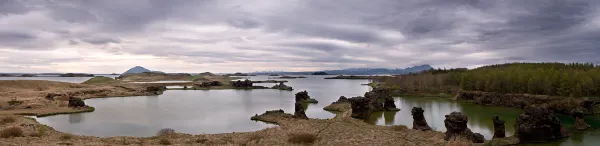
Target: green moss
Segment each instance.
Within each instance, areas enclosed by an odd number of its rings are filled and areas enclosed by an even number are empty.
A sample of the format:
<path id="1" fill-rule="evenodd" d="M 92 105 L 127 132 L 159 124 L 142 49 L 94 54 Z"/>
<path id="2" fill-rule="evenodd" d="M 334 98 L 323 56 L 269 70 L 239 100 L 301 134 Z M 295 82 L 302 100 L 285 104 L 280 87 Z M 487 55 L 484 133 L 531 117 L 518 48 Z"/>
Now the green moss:
<path id="1" fill-rule="evenodd" d="M 82 83 L 83 84 L 105 84 L 117 82 L 118 81 L 112 78 L 100 76 L 96 76 L 98 77 L 94 77 Z"/>

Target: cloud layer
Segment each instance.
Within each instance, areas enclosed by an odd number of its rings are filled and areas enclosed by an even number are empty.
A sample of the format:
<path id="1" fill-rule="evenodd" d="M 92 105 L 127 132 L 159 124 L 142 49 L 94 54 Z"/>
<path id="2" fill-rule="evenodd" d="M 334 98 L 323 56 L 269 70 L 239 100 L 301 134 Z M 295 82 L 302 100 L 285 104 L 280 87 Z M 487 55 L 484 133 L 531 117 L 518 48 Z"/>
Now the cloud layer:
<path id="1" fill-rule="evenodd" d="M 497 1 L 462 0 L 329 0 L 169 0 L 101 0 L 96 1 L 78 0 L 57 1 L 0 0 L 0 72 L 66 72 L 119 73 L 133 66 L 140 65 L 148 68 L 170 72 L 224 72 L 278 70 L 299 71 L 361 67 L 377 67 L 400 68 L 423 64 L 431 64 L 435 67 L 471 67 L 494 63 L 536 61 L 585 62 L 600 63 L 600 2 L 592 0 L 547 0 L 523 1 L 519 0 Z"/>

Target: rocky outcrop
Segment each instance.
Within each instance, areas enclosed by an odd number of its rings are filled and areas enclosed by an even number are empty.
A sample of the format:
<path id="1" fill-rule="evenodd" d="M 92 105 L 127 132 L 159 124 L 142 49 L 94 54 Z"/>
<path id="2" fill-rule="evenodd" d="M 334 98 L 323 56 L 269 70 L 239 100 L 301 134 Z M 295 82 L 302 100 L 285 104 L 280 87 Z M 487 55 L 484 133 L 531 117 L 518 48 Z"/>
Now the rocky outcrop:
<path id="1" fill-rule="evenodd" d="M 299 119 L 308 119 L 307 115 L 305 114 L 305 110 L 302 103 L 298 102 L 297 103 L 296 101 L 295 106 L 294 118 Z"/>
<path id="2" fill-rule="evenodd" d="M 369 106 L 369 99 L 368 99 L 364 97 L 354 97 L 347 100 L 349 100 L 350 101 L 352 110 L 351 117 L 358 119 L 368 119 L 372 111 L 371 110 Z"/>
<path id="3" fill-rule="evenodd" d="M 205 81 L 207 82 L 203 82 L 199 84 L 195 84 L 196 86 L 203 87 L 207 87 L 218 86 L 222 86 L 222 83 L 218 81 Z"/>
<path id="4" fill-rule="evenodd" d="M 498 118 L 500 117 L 496 116 L 493 116 L 492 119 L 494 127 L 494 133 L 493 138 L 502 138 L 506 137 L 505 134 L 505 121 Z"/>
<path id="5" fill-rule="evenodd" d="M 582 111 L 578 109 L 575 109 L 571 111 L 571 117 L 572 115 L 574 119 L 575 118 L 574 128 L 578 130 L 585 130 L 589 128 L 591 126 L 587 124 L 584 119 L 584 115 L 583 111 Z"/>
<path id="6" fill-rule="evenodd" d="M 329 111 L 334 111 L 343 112 L 347 111 L 351 109 L 351 106 L 349 100 L 345 96 L 341 96 L 338 100 L 327 106 L 322 109 Z"/>
<path id="7" fill-rule="evenodd" d="M 471 141 L 474 143 L 481 143 L 485 142 L 484 136 L 478 133 L 473 133 L 467 126 L 468 120 L 468 116 L 467 116 L 460 112 L 453 112 L 450 114 L 445 116 L 446 119 L 444 121 L 447 131 L 446 131 L 444 139 L 448 141 L 457 141 L 466 139 Z"/>
<path id="8" fill-rule="evenodd" d="M 366 119 L 370 113 L 380 111 L 397 111 L 401 109 L 396 108 L 393 97 L 390 94 L 389 90 L 387 89 L 382 89 L 376 88 L 372 91 L 365 93 L 365 97 L 354 97 L 350 99 L 351 106 L 353 114 L 354 115 L 360 119 Z M 355 108 L 360 109 L 360 111 L 355 110 Z M 366 106 L 366 109 L 363 109 L 363 106 Z M 359 112 L 355 114 L 354 113 L 354 112 Z"/>
<path id="9" fill-rule="evenodd" d="M 83 100 L 84 99 L 79 98 L 69 97 L 68 103 L 68 107 L 76 108 L 81 107 L 86 107 L 86 105 Z"/>
<path id="10" fill-rule="evenodd" d="M 520 114 L 515 124 L 515 134 L 519 139 L 520 143 L 528 143 L 547 142 L 552 140 L 565 138 L 569 136 L 568 135 L 565 130 L 562 126 L 560 120 L 553 113 L 550 109 L 543 107 L 527 107 L 524 113 Z"/>
<path id="11" fill-rule="evenodd" d="M 253 87 L 253 82 L 249 80 L 245 80 L 243 81 L 237 80 L 239 81 L 232 82 L 232 86 L 235 87 L 240 88 L 244 88 Z"/>
<path id="12" fill-rule="evenodd" d="M 256 114 L 256 115 L 251 117 L 251 120 L 260 121 L 271 123 L 278 123 L 278 121 L 280 121 L 284 119 L 291 119 L 295 116 L 284 112 L 284 111 L 280 109 L 278 110 L 266 111 L 266 112 L 260 115 Z"/>
<path id="13" fill-rule="evenodd" d="M 273 89 L 284 90 L 289 91 L 293 91 L 293 88 L 284 84 L 283 82 L 282 82 L 270 88 Z"/>
<path id="14" fill-rule="evenodd" d="M 413 107 L 413 108 L 411 111 L 411 112 L 413 119 L 413 129 L 425 131 L 431 130 L 431 128 L 427 123 L 425 118 L 423 114 L 424 112 L 424 110 L 422 108 L 418 107 Z"/>
<path id="15" fill-rule="evenodd" d="M 523 108 L 534 105 L 539 106 L 544 106 L 555 112 L 566 114 L 570 114 L 572 109 L 581 109 L 585 114 L 589 114 L 600 113 L 600 111 L 596 110 L 600 104 L 600 100 L 595 99 L 591 98 L 589 99 L 585 98 L 575 99 L 573 98 L 555 97 L 544 95 L 516 94 L 509 94 L 497 93 L 474 91 L 462 91 L 453 98 L 456 100 L 458 100 L 477 104 L 501 106 Z"/>
<path id="16" fill-rule="evenodd" d="M 309 96 L 307 91 L 302 91 L 295 94 L 295 102 L 300 103 L 318 103 L 318 101 L 314 99 L 310 98 L 310 96 Z"/>
<path id="17" fill-rule="evenodd" d="M 159 95 L 163 93 L 167 88 L 164 86 L 150 86 L 146 87 L 146 92 L 153 95 Z"/>

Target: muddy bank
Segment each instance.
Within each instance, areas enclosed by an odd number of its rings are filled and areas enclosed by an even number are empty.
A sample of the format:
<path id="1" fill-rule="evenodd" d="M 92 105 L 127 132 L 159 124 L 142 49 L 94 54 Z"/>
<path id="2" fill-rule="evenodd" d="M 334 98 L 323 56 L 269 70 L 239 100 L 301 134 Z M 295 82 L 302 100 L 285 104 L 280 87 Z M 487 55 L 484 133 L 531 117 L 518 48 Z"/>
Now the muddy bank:
<path id="1" fill-rule="evenodd" d="M 452 99 L 456 100 L 484 105 L 490 105 L 510 107 L 523 108 L 530 106 L 542 106 L 546 107 L 555 112 L 566 114 L 570 114 L 573 109 L 578 109 L 582 110 L 586 114 L 596 114 L 600 113 L 600 100 L 591 98 L 577 98 L 561 97 L 557 97 L 542 95 L 516 94 L 511 94 L 493 93 L 472 91 L 472 92 L 465 91 L 461 91 Z"/>

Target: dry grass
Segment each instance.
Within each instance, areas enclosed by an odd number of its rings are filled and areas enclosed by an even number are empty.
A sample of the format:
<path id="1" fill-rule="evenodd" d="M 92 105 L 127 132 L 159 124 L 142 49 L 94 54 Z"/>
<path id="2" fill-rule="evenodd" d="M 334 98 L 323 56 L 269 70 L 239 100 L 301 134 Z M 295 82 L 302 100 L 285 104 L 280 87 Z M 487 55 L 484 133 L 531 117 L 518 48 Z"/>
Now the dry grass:
<path id="1" fill-rule="evenodd" d="M 62 140 L 68 140 L 72 139 L 73 136 L 70 134 L 64 134 L 60 136 L 59 139 Z"/>
<path id="2" fill-rule="evenodd" d="M 171 141 L 165 138 L 161 138 L 159 141 L 159 144 L 164 145 L 171 145 L 172 144 Z"/>
<path id="3" fill-rule="evenodd" d="M 19 137 L 23 136 L 23 131 L 21 127 L 16 127 L 16 126 L 14 127 L 9 127 L 4 129 L 0 131 L 0 137 L 2 138 Z"/>
<path id="4" fill-rule="evenodd" d="M 390 127 L 395 131 L 402 131 L 410 129 L 406 126 L 402 125 L 395 125 Z"/>
<path id="5" fill-rule="evenodd" d="M 263 136 L 265 135 L 259 134 L 255 134 L 249 137 L 249 141 L 254 141 L 258 142 L 265 137 Z"/>
<path id="6" fill-rule="evenodd" d="M 4 124 L 11 123 L 16 121 L 15 117 L 11 116 L 5 116 L 7 117 L 2 117 L 4 118 L 0 119 L 0 124 Z"/>
<path id="7" fill-rule="evenodd" d="M 156 135 L 156 136 L 163 137 L 173 135 L 175 134 L 175 130 L 170 128 L 164 128 L 160 130 L 159 130 Z"/>
<path id="8" fill-rule="evenodd" d="M 317 137 L 316 135 L 312 134 L 302 133 L 304 134 L 289 134 L 288 137 L 288 142 L 296 144 L 310 144 L 316 141 Z"/>

